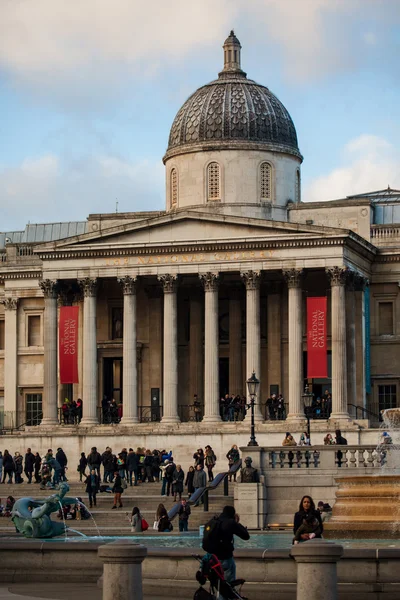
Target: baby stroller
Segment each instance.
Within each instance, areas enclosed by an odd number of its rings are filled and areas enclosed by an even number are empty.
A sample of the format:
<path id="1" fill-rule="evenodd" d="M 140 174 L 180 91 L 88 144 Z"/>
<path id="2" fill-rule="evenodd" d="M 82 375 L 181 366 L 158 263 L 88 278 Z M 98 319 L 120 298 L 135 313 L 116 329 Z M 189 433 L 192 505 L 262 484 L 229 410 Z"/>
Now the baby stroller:
<path id="1" fill-rule="evenodd" d="M 200 563 L 200 567 L 196 574 L 196 579 L 199 583 L 201 587 L 195 592 L 193 600 L 247 600 L 247 598 L 241 594 L 241 588 L 245 581 L 241 578 L 229 583 L 224 579 L 224 572 L 221 563 L 216 555 L 207 553 L 205 556 L 193 555 Z M 209 592 L 203 587 L 208 580 L 210 587 Z M 234 588 L 239 587 L 239 592 Z"/>

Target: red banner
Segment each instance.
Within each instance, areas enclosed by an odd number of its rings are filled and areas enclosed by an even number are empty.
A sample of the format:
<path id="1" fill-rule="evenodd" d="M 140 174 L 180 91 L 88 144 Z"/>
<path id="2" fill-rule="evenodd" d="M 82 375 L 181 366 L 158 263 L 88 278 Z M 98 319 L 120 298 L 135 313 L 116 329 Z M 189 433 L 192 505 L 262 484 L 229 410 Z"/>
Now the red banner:
<path id="1" fill-rule="evenodd" d="M 60 383 L 78 383 L 78 327 L 79 307 L 75 306 L 60 307 L 59 330 L 59 355 L 60 377 Z"/>
<path id="2" fill-rule="evenodd" d="M 308 297 L 307 303 L 307 378 L 324 378 L 328 377 L 327 368 L 327 297 Z"/>

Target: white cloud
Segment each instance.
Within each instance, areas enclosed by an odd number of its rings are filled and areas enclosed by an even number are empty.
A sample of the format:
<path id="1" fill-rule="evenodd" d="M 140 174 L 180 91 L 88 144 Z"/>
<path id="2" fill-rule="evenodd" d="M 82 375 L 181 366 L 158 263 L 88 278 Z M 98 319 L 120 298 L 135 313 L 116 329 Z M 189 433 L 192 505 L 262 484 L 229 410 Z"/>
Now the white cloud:
<path id="1" fill-rule="evenodd" d="M 352 26 L 362 18 L 395 23 L 400 14 L 397 0 L 387 0 L 381 10 L 374 0 L 258 0 L 167 0 L 152 0 L 147 3 L 137 0 L 15 0 L 2 0 L 0 26 L 0 67 L 16 82 L 29 84 L 38 90 L 42 89 L 77 95 L 101 87 L 109 90 L 132 77 L 151 77 L 170 66 L 185 60 L 193 69 L 204 59 L 204 52 L 221 44 L 231 27 L 236 25 L 239 38 L 246 31 L 248 44 L 256 38 L 258 44 L 274 43 L 285 58 L 285 68 L 290 78 L 305 81 L 340 68 L 349 68 L 360 53 L 358 37 L 353 35 Z M 373 34 L 367 32 L 364 37 L 365 44 L 372 45 Z M 270 47 L 266 59 L 271 57 Z M 58 90 L 61 82 L 64 89 Z"/>
<path id="2" fill-rule="evenodd" d="M 78 160 L 66 161 L 52 154 L 26 160 L 16 167 L 0 167 L 0 197 L 2 201 L 1 220 L 1 230 L 22 229 L 28 221 L 35 222 L 47 222 L 77 220 L 85 220 L 89 213 L 114 212 L 117 199 L 120 212 L 147 210 L 159 210 L 164 208 L 164 168 L 162 164 L 145 161 L 134 163 L 112 156 L 84 157 Z"/>
<path id="3" fill-rule="evenodd" d="M 342 165 L 334 169 L 329 173 L 319 177 L 306 186 L 303 192 L 303 201 L 321 201 L 342 198 L 351 195 L 383 189 L 389 185 L 393 188 L 400 188 L 400 151 L 386 140 L 377 136 L 365 134 L 348 142 L 342 152 Z"/>

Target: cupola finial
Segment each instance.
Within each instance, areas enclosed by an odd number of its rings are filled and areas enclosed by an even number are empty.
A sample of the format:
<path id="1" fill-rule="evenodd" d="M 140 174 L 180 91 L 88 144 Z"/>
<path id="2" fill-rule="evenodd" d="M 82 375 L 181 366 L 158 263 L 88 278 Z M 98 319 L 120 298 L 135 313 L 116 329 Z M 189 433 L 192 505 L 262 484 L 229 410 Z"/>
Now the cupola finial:
<path id="1" fill-rule="evenodd" d="M 235 35 L 233 28 L 228 37 L 225 41 L 223 46 L 224 52 L 224 66 L 222 74 L 238 74 L 242 76 L 245 75 L 241 69 L 241 45 L 238 39 Z"/>

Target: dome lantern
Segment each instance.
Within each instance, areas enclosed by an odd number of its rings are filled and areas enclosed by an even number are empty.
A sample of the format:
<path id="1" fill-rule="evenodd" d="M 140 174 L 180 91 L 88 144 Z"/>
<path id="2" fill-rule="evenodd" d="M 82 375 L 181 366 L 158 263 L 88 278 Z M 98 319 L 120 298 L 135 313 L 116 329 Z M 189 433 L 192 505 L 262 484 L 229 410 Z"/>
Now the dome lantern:
<path id="1" fill-rule="evenodd" d="M 224 56 L 224 68 L 219 74 L 219 78 L 225 78 L 233 75 L 236 77 L 246 77 L 246 73 L 243 72 L 241 68 L 241 45 L 233 30 L 231 30 L 230 34 L 223 44 Z"/>

